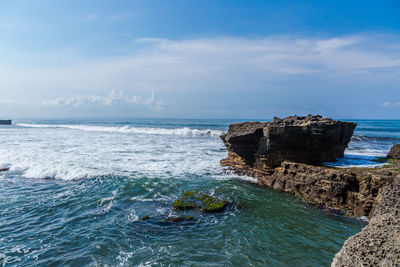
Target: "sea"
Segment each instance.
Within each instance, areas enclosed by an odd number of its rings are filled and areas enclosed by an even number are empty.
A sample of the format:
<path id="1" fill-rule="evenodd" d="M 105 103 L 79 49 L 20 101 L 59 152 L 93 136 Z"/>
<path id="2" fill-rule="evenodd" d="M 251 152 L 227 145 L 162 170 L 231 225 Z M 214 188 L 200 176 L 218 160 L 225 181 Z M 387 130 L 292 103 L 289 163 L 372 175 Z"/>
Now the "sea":
<path id="1" fill-rule="evenodd" d="M 347 238 L 361 230 L 365 223 L 359 220 L 333 215 L 307 205 L 293 196 L 261 187 L 250 177 L 236 175 L 220 166 L 219 161 L 227 156 L 227 152 L 219 136 L 226 132 L 230 123 L 250 120 L 206 119 L 167 119 L 98 118 L 94 119 L 18 119 L 10 126 L 0 126 L 0 168 L 10 168 L 0 173 L 0 266 L 328 266 Z M 358 166 L 363 167 L 380 166 L 373 159 L 387 154 L 393 144 L 400 143 L 400 120 L 354 120 L 358 125 L 343 159 L 325 164 L 341 167 Z M 171 208 L 172 202 L 187 190 L 201 191 L 230 202 L 229 208 L 220 213 L 207 214 L 197 211 L 176 211 Z M 173 223 L 162 221 L 166 216 L 193 216 L 194 221 Z M 149 220 L 141 220 L 145 216 L 150 216 Z"/>

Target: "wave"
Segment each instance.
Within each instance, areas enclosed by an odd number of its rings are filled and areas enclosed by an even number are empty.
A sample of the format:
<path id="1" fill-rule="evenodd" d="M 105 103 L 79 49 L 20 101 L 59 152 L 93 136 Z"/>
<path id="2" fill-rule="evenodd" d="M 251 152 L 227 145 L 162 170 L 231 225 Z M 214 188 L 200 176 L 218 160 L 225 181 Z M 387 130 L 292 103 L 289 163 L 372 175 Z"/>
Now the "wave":
<path id="1" fill-rule="evenodd" d="M 375 136 L 371 136 L 357 135 L 353 135 L 351 140 L 354 141 L 396 141 L 400 140 L 400 138 L 391 137 Z"/>
<path id="2" fill-rule="evenodd" d="M 379 163 L 372 160 L 376 158 L 376 156 L 372 155 L 362 154 L 364 155 L 358 154 L 354 154 L 346 153 L 344 157 L 342 158 L 338 158 L 336 161 L 332 162 L 324 162 L 323 165 L 331 167 L 346 168 L 356 167 L 365 168 L 381 167 L 382 166 L 387 164 L 385 163 Z"/>
<path id="3" fill-rule="evenodd" d="M 370 126 L 372 127 L 358 127 L 357 130 L 359 131 L 376 132 L 400 132 L 400 128 L 396 127 L 374 127 Z"/>
<path id="4" fill-rule="evenodd" d="M 225 133 L 226 132 L 222 130 L 206 129 L 194 129 L 186 127 L 173 129 L 163 128 L 141 127 L 119 126 L 105 126 L 83 125 L 57 125 L 41 124 L 37 124 L 17 123 L 16 125 L 21 127 L 40 128 L 64 128 L 69 129 L 86 131 L 107 132 L 129 133 L 138 134 L 143 134 L 166 135 L 171 135 L 194 136 L 213 136 L 215 137 Z"/>

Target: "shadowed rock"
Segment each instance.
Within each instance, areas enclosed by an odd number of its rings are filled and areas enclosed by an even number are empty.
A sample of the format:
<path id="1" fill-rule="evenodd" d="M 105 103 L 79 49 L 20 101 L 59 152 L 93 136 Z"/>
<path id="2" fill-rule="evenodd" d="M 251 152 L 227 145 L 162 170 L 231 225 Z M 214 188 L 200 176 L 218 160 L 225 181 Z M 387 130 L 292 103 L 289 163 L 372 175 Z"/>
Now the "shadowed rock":
<path id="1" fill-rule="evenodd" d="M 398 145 L 394 145 L 391 149 L 388 155 L 386 156 L 389 158 L 396 159 L 400 159 L 400 144 L 396 144 Z"/>

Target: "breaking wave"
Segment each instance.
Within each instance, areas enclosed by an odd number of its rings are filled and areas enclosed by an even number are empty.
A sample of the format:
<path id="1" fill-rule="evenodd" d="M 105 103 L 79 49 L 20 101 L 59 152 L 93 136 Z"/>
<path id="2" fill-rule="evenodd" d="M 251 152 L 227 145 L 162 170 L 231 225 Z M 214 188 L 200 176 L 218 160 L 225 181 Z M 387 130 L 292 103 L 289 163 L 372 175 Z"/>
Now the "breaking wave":
<path id="1" fill-rule="evenodd" d="M 186 127 L 173 129 L 163 128 L 142 127 L 120 126 L 104 126 L 82 125 L 59 125 L 37 124 L 17 123 L 16 125 L 21 127 L 42 128 L 63 128 L 77 130 L 85 131 L 104 132 L 112 132 L 138 134 L 168 135 L 196 136 L 219 136 L 226 132 L 222 130 L 204 129 L 194 129 Z"/>

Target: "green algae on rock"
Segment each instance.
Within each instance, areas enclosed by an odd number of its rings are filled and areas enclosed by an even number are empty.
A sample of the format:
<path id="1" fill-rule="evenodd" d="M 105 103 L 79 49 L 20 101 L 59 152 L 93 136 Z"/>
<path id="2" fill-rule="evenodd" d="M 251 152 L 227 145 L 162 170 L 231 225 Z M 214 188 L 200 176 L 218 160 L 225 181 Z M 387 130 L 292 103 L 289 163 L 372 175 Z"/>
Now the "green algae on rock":
<path id="1" fill-rule="evenodd" d="M 227 201 L 218 199 L 214 197 L 204 193 L 200 192 L 188 191 L 183 194 L 180 198 L 173 203 L 173 208 L 178 210 L 193 209 L 199 209 L 205 212 L 217 212 L 222 210 L 227 206 Z"/>

